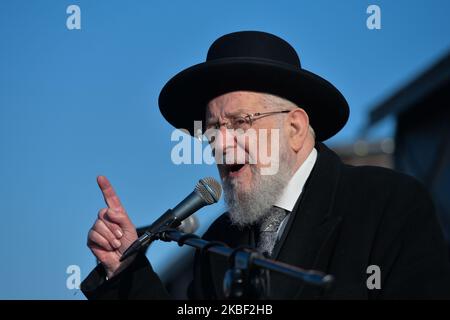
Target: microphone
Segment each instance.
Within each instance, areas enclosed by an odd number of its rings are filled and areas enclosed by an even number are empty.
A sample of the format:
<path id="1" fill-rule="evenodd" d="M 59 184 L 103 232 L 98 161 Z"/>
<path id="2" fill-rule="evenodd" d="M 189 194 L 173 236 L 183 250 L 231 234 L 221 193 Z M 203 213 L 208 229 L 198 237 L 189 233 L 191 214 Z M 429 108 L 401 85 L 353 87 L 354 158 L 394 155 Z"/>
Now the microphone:
<path id="1" fill-rule="evenodd" d="M 181 222 L 177 229 L 182 232 L 185 233 L 194 233 L 199 227 L 199 221 L 196 215 L 194 214 L 193 214 Z"/>
<path id="2" fill-rule="evenodd" d="M 123 254 L 120 260 L 121 262 L 138 251 L 144 246 L 150 243 L 153 239 L 153 234 L 158 231 L 163 227 L 175 228 L 179 226 L 183 220 L 187 218 L 202 207 L 218 202 L 221 196 L 222 190 L 221 186 L 214 178 L 208 177 L 199 180 L 195 187 L 194 191 L 192 192 L 174 208 L 168 210 L 152 224 L 150 226 Z"/>

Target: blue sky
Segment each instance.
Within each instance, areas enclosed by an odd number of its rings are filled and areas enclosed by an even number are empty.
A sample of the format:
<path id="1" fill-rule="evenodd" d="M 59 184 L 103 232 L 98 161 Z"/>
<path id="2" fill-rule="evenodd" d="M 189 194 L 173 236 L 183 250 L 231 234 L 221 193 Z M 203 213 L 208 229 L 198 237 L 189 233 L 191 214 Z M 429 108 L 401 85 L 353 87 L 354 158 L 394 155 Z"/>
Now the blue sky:
<path id="1" fill-rule="evenodd" d="M 303 67 L 324 77 L 336 85 L 347 98 L 351 109 L 350 123 L 329 144 L 350 143 L 358 139 L 367 119 L 367 112 L 449 49 L 450 4 L 447 0 L 415 1 L 260 1 L 119 1 L 107 0 L 85 1 L 22 1 L 2 0 L 0 4 L 0 208 L 1 215 L 0 238 L 2 261 L 0 268 L 0 299 L 83 299 L 81 292 L 66 289 L 66 266 L 79 265 L 83 279 L 96 263 L 86 245 L 86 235 L 104 201 L 96 184 L 96 176 L 102 174 L 109 177 L 136 225 L 148 224 L 190 192 L 197 180 L 205 176 L 218 176 L 215 167 L 206 165 L 173 165 L 169 155 L 175 143 L 170 140 L 172 130 L 159 113 L 157 99 L 160 89 L 169 78 L 182 69 L 204 60 L 210 43 L 222 34 L 242 30 L 259 30 L 274 33 L 284 38 L 298 50 Z M 157 272 L 181 250 L 165 242 L 151 247 L 149 255 Z M 382 30 L 368 30 L 366 9 L 372 3 L 381 7 Z M 81 7 L 81 30 L 68 30 L 66 9 L 71 3 Z M 199 215 L 203 230 L 223 209 L 223 203 L 200 210 Z M 373 130 L 369 138 L 387 137 L 392 134 L 393 122 L 388 120 Z"/>

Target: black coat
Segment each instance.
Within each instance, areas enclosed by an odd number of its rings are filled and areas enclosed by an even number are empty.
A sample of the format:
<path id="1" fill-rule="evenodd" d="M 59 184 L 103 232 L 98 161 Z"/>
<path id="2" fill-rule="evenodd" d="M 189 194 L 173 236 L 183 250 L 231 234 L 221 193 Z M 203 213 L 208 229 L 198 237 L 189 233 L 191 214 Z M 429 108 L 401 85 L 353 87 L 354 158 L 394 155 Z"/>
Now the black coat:
<path id="1" fill-rule="evenodd" d="M 299 200 L 291 215 L 282 237 L 275 249 L 275 259 L 303 268 L 319 270 L 335 276 L 335 284 L 327 291 L 275 273 L 271 274 L 271 299 L 362 299 L 431 298 L 450 298 L 450 268 L 446 247 L 430 196 L 423 186 L 413 178 L 384 168 L 363 166 L 356 167 L 343 164 L 335 153 L 321 143 L 317 143 L 318 158 Z M 158 277 L 153 271 L 145 256 L 140 255 L 130 267 L 109 281 L 104 281 L 104 270 L 99 264 L 82 283 L 81 289 L 88 299 L 117 298 L 135 299 L 156 298 L 170 298 Z M 189 290 L 190 298 L 223 298 L 222 287 L 223 276 L 228 267 L 227 260 L 212 254 L 208 263 L 195 256 L 194 278 Z M 203 237 L 208 240 L 222 241 L 233 247 L 241 245 L 254 245 L 254 232 L 250 229 L 240 230 L 230 224 L 229 216 L 225 213 L 214 222 Z M 381 289 L 367 289 L 367 280 L 369 276 L 366 269 L 371 265 L 377 265 L 381 272 Z"/>

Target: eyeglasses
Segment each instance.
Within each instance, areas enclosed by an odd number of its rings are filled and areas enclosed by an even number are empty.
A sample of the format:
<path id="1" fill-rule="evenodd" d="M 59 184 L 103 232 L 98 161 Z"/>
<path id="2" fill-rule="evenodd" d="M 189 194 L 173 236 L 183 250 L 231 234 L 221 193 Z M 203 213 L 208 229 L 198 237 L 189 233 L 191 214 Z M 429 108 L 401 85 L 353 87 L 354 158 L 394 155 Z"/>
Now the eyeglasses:
<path id="1" fill-rule="evenodd" d="M 264 117 L 277 114 L 284 113 L 288 113 L 292 110 L 282 110 L 280 111 L 276 111 L 260 113 L 247 114 L 230 118 L 229 121 L 221 123 L 218 122 L 213 124 L 208 125 L 206 129 L 214 129 L 219 130 L 221 126 L 225 126 L 228 129 L 239 130 L 245 131 L 252 127 L 253 122 Z"/>

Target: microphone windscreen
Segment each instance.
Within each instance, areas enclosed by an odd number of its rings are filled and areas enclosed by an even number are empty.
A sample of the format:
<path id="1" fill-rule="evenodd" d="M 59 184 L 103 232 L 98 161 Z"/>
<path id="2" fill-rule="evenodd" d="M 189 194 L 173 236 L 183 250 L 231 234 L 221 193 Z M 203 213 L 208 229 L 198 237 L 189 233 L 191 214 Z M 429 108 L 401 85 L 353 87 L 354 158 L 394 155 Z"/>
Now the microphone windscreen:
<path id="1" fill-rule="evenodd" d="M 195 188 L 195 190 L 200 196 L 207 204 L 211 204 L 215 203 L 220 199 L 222 191 L 222 188 L 219 182 L 217 182 L 214 178 L 210 177 L 205 177 L 207 178 L 202 178 L 197 184 Z"/>

